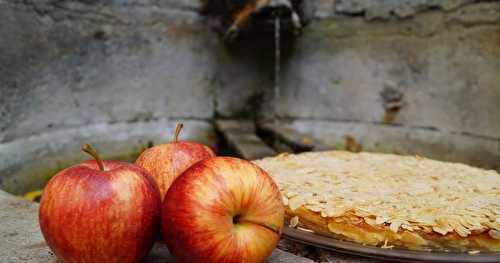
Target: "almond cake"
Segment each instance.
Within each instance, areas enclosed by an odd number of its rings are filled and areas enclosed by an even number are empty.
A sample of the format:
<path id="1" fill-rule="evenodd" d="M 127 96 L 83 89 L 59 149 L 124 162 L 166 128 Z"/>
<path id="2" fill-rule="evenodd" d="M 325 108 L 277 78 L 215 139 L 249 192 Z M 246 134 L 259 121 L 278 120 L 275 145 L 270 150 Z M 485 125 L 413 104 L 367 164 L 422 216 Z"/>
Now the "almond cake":
<path id="1" fill-rule="evenodd" d="M 500 174 L 492 170 L 485 170 L 462 164 L 437 161 L 415 156 L 402 156 L 390 154 L 362 153 L 352 153 L 340 151 L 300 153 L 299 155 L 283 154 L 275 157 L 254 161 L 272 176 L 280 188 L 290 226 L 313 231 L 319 234 L 367 245 L 378 246 L 385 248 L 401 247 L 413 250 L 450 250 L 474 252 L 479 251 L 500 251 Z"/>

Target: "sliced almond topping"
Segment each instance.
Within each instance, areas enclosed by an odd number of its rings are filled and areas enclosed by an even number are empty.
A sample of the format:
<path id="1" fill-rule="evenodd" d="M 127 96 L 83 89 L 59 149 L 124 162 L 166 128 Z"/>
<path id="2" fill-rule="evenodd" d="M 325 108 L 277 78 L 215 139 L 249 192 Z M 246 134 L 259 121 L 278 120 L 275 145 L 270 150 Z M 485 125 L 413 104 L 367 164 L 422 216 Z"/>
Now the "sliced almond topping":
<path id="1" fill-rule="evenodd" d="M 330 152 L 314 152 L 295 155 L 291 154 L 255 161 L 259 165 L 273 177 L 282 193 L 284 203 L 290 209 L 295 210 L 301 207 L 320 214 L 325 218 L 345 218 L 345 223 L 365 222 L 370 225 L 384 225 L 394 232 L 399 232 L 400 228 L 410 231 L 420 230 L 429 233 L 434 232 L 443 235 L 454 232 L 463 237 L 484 232 L 497 239 L 500 231 L 500 207 L 499 196 L 500 174 L 495 171 L 488 171 L 461 164 L 442 162 L 416 156 L 403 156 L 388 154 L 361 153 L 357 154 L 337 151 Z"/>
<path id="2" fill-rule="evenodd" d="M 389 220 L 389 218 L 388 217 L 378 216 L 377 216 L 375 220 L 375 223 L 378 225 L 383 224 Z"/>
<path id="3" fill-rule="evenodd" d="M 403 223 L 402 221 L 396 220 L 397 221 L 393 221 L 390 225 L 390 230 L 396 233 L 398 232 L 400 227 Z"/>
<path id="4" fill-rule="evenodd" d="M 438 233 L 442 235 L 445 235 L 451 231 L 449 229 L 445 229 L 435 226 L 432 229 L 433 231 Z"/>
<path id="5" fill-rule="evenodd" d="M 301 227 L 298 226 L 297 229 L 307 232 L 314 233 L 314 231 L 312 230 Z"/>
<path id="6" fill-rule="evenodd" d="M 376 220 L 371 218 L 366 217 L 365 219 L 364 217 L 365 222 L 369 225 L 374 226 L 376 225 Z"/>
<path id="7" fill-rule="evenodd" d="M 488 233 L 491 237 L 495 239 L 500 240 L 500 231 L 494 230 L 490 230 Z"/>
<path id="8" fill-rule="evenodd" d="M 288 206 L 289 202 L 288 201 L 289 199 L 284 195 L 282 195 L 282 200 L 284 205 L 287 206 Z"/>
<path id="9" fill-rule="evenodd" d="M 295 217 L 291 218 L 289 226 L 293 228 L 297 226 L 299 223 L 299 217 L 297 216 L 293 216 Z"/>
<path id="10" fill-rule="evenodd" d="M 381 247 L 381 248 L 386 249 L 390 249 L 394 248 L 394 245 L 388 245 L 388 241 L 387 238 L 384 242 L 384 243 Z"/>
<path id="11" fill-rule="evenodd" d="M 301 198 L 297 196 L 295 197 L 291 197 L 293 198 L 289 199 L 288 206 L 289 206 L 291 210 L 295 210 L 300 207 L 304 204 L 304 200 Z"/>

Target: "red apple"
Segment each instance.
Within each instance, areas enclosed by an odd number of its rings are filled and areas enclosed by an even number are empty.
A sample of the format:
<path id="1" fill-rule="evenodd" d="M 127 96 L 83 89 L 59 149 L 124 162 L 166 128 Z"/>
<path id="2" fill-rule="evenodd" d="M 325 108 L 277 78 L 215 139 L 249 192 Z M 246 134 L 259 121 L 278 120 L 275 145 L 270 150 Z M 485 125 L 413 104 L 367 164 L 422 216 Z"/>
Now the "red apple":
<path id="1" fill-rule="evenodd" d="M 102 161 L 94 150 L 89 145 L 85 145 L 81 148 L 95 157 L 96 161 L 87 161 L 61 171 L 51 179 L 45 188 L 41 200 L 39 211 L 39 221 L 42 233 L 47 243 L 54 253 L 65 263 L 105 262 L 110 263 L 132 263 L 139 262 L 151 249 L 155 235 L 158 230 L 161 205 L 159 191 L 152 177 L 147 174 L 142 168 L 132 164 L 113 161 Z"/>
<path id="2" fill-rule="evenodd" d="M 183 141 L 178 141 L 178 136 L 184 124 L 178 124 L 175 133 L 173 142 L 156 146 L 146 150 L 140 155 L 136 161 L 136 164 L 142 167 L 152 175 L 159 187 L 162 200 L 163 201 L 165 195 L 170 186 L 176 178 L 192 165 L 202 160 L 209 158 L 214 157 L 215 153 L 207 146 L 202 144 Z"/>
<path id="3" fill-rule="evenodd" d="M 215 157 L 197 163 L 181 175 L 173 184 L 167 193 L 162 208 L 162 234 L 169 249 L 179 262 L 215 263 L 220 262 L 236 263 L 243 262 L 247 263 L 262 262 L 270 255 L 280 239 L 284 221 L 284 207 L 278 188 L 269 175 L 251 162 L 229 157 Z"/>

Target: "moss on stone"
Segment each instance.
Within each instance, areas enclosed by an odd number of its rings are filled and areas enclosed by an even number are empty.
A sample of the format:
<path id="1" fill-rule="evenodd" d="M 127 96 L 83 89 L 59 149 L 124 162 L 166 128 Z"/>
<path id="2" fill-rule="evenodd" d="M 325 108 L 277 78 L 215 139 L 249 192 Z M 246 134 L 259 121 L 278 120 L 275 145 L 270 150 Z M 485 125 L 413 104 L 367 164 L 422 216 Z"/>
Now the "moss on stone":
<path id="1" fill-rule="evenodd" d="M 25 165 L 19 169 L 11 176 L 3 181 L 0 186 L 3 190 L 16 195 L 23 195 L 30 192 L 42 189 L 51 178 L 60 171 L 71 166 L 75 165 L 88 158 L 82 154 L 73 154 L 69 155 L 65 155 L 65 159 L 62 160 L 48 157 L 46 160 L 38 160 L 30 164 Z M 115 160 L 129 162 L 134 162 L 138 155 L 148 148 L 148 144 L 142 145 L 133 145 L 127 150 L 111 154 L 103 154 L 102 158 L 106 160 Z"/>

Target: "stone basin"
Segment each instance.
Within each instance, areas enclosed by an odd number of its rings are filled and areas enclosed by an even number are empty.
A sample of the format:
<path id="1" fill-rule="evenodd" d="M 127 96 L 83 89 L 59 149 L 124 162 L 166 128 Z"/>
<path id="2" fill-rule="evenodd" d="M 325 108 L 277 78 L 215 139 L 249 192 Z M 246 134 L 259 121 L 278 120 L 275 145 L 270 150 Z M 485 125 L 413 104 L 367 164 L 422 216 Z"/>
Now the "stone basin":
<path id="1" fill-rule="evenodd" d="M 110 159 L 126 161 L 133 161 L 142 150 L 153 145 L 169 141 L 177 122 L 172 120 L 161 120 L 153 122 L 96 125 L 77 129 L 67 129 L 17 140 L 12 142 L 0 145 L 0 236 L 2 240 L 0 244 L 0 261 L 7 263 L 31 262 L 29 263 L 58 262 L 58 260 L 45 243 L 38 224 L 38 204 L 24 199 L 15 195 L 22 195 L 27 192 L 41 189 L 51 177 L 58 171 L 89 158 L 80 151 L 80 144 L 89 143 L 95 146 L 105 159 Z M 202 121 L 183 121 L 185 127 L 181 139 L 198 141 L 214 147 L 216 142 L 213 128 L 210 123 Z M 162 242 L 157 242 L 144 262 L 175 262 Z M 308 260 L 277 249 L 267 262 L 313 262 Z"/>

